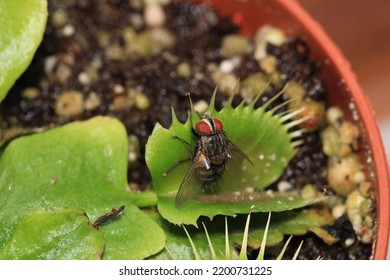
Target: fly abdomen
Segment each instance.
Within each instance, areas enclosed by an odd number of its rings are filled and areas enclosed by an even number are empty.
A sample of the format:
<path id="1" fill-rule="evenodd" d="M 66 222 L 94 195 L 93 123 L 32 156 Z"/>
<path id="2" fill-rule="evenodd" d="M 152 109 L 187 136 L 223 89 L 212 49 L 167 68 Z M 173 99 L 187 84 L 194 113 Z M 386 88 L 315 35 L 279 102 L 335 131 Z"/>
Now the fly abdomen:
<path id="1" fill-rule="evenodd" d="M 209 169 L 205 168 L 201 168 L 199 169 L 198 178 L 200 181 L 204 182 L 204 185 L 208 185 L 212 184 L 218 180 L 223 174 L 225 169 L 225 163 L 221 163 L 223 164 L 217 165 L 212 164 Z"/>

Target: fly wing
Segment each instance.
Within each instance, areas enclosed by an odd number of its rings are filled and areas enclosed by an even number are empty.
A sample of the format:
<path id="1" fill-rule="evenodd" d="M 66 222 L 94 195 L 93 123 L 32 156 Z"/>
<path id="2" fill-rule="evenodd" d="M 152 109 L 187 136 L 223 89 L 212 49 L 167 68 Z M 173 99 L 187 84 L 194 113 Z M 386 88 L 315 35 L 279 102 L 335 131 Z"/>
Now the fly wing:
<path id="1" fill-rule="evenodd" d="M 242 164 L 244 160 L 248 160 L 252 166 L 253 164 L 249 157 L 239 148 L 227 139 L 226 140 L 226 147 L 228 154 L 228 159 L 227 170 L 232 171 L 236 171 L 240 169 Z"/>
<path id="2" fill-rule="evenodd" d="M 193 197 L 196 193 L 200 183 L 198 179 L 198 176 L 199 168 L 193 165 L 192 165 L 189 169 L 185 175 L 183 180 L 176 195 L 175 204 L 176 208 L 180 208 L 188 198 Z"/>
<path id="3" fill-rule="evenodd" d="M 198 193 L 202 183 L 199 179 L 199 174 L 200 168 L 207 168 L 208 164 L 206 159 L 198 153 L 195 157 L 191 166 L 186 173 L 180 186 L 176 196 L 175 203 L 176 208 L 180 208 L 189 198 L 194 197 Z"/>

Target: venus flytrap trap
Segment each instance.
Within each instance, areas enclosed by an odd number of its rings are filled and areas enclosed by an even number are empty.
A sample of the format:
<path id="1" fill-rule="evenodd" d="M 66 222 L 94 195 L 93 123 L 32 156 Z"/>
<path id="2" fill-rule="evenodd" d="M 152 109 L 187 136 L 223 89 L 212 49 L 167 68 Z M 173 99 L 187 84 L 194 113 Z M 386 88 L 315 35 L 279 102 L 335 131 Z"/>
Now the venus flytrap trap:
<path id="1" fill-rule="evenodd" d="M 300 210 L 300 208 L 322 201 L 326 198 L 319 194 L 304 199 L 296 190 L 285 193 L 273 191 L 263 191 L 266 187 L 278 179 L 291 158 L 295 155 L 296 149 L 300 143 L 299 137 L 304 132 L 296 126 L 303 122 L 303 118 L 294 119 L 301 111 L 284 111 L 279 110 L 292 100 L 283 101 L 272 107 L 274 101 L 283 96 L 283 89 L 262 106 L 256 109 L 255 104 L 261 96 L 261 92 L 249 105 L 244 102 L 233 108 L 233 94 L 219 112 L 215 108 L 216 89 L 213 94 L 206 115 L 216 119 L 214 120 L 195 113 L 191 100 L 189 116 L 184 124 L 179 122 L 172 108 L 172 124 L 168 130 L 157 124 L 146 145 L 146 160 L 152 175 L 154 188 L 157 195 L 158 216 L 157 220 L 167 236 L 166 250 L 162 251 L 156 258 L 173 257 L 177 259 L 247 259 L 246 247 L 259 251 L 257 259 L 264 259 L 265 247 L 280 244 L 286 235 L 302 235 L 312 232 L 329 244 L 337 243 L 338 239 L 333 237 L 322 227 L 334 224 L 334 220 L 325 208 Z M 199 194 L 188 199 L 182 206 L 178 207 L 175 201 L 177 189 L 183 185 L 182 180 L 192 163 L 188 160 L 197 139 L 193 132 L 193 125 L 204 119 L 211 122 L 207 126 L 218 128 L 219 119 L 225 128 L 226 137 L 247 155 L 250 159 L 241 161 L 242 166 L 238 166 L 239 172 L 232 174 L 226 169 L 213 192 L 202 193 L 202 185 L 198 184 Z M 251 215 L 258 224 L 265 224 L 265 230 L 250 226 Z M 289 238 L 276 259 L 281 259 L 292 237 Z M 229 235 L 228 216 L 237 217 L 232 219 L 233 229 Z M 270 225 L 270 214 L 267 218 L 264 213 L 274 212 L 274 220 Z M 181 225 L 187 238 L 183 238 L 182 233 L 173 224 Z M 241 249 L 238 253 L 231 244 L 237 244 Z M 224 225 L 221 224 L 221 216 L 225 219 Z M 199 227 L 203 227 L 204 235 Z M 245 214 L 248 218 L 243 221 Z M 243 228 L 245 233 L 241 237 Z"/>
<path id="2" fill-rule="evenodd" d="M 305 119 L 292 119 L 302 111 L 285 111 L 279 112 L 282 107 L 292 101 L 288 100 L 268 109 L 277 99 L 282 98 L 283 90 L 267 101 L 263 106 L 256 108 L 255 104 L 262 95 L 261 93 L 249 104 L 242 102 L 236 107 L 232 106 L 234 95 L 231 95 L 225 106 L 219 112 L 215 107 L 215 101 L 217 90 L 214 90 L 207 112 L 208 116 L 222 121 L 227 139 L 241 150 L 250 159 L 241 161 L 234 172 L 224 171 L 221 177 L 216 182 L 213 190 L 202 194 L 203 188 L 201 183 L 197 182 L 198 193 L 192 197 L 180 208 L 175 204 L 175 197 L 188 169 L 194 167 L 195 163 L 188 160 L 192 153 L 197 141 L 192 125 L 197 123 L 202 118 L 195 111 L 191 103 L 189 116 L 184 124 L 178 121 L 172 108 L 172 125 L 167 130 L 157 123 L 147 143 L 145 159 L 152 176 L 153 186 L 159 199 L 157 205 L 160 213 L 164 218 L 175 224 L 196 224 L 197 219 L 201 216 L 212 218 L 217 215 L 233 215 L 241 213 L 257 212 L 284 211 L 303 207 L 320 201 L 324 197 L 318 196 L 310 198 L 303 198 L 296 192 L 282 193 L 261 191 L 282 176 L 285 168 L 296 152 L 296 148 L 300 143 L 299 138 L 303 131 L 295 127 Z M 194 176 L 193 180 L 199 179 Z M 170 170 L 169 174 L 165 173 Z"/>

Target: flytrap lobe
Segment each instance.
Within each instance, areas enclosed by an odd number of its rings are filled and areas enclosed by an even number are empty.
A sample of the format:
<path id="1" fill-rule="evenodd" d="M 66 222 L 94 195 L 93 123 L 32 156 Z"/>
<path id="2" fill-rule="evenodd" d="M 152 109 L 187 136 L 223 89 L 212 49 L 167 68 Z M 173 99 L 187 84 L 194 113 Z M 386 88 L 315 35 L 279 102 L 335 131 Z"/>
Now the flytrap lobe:
<path id="1" fill-rule="evenodd" d="M 285 88 L 266 101 L 261 107 L 256 107 L 256 103 L 262 95 L 262 92 L 248 104 L 244 100 L 234 108 L 232 94 L 220 111 L 215 108 L 217 89 L 212 95 L 208 109 L 204 115 L 196 113 L 191 101 L 189 107 L 189 115 L 185 123 L 181 123 L 172 108 L 172 125 L 168 128 L 163 128 L 160 124 L 156 125 L 146 145 L 146 161 L 152 176 L 153 186 L 159 198 L 159 204 L 172 203 L 174 208 L 196 208 L 202 205 L 208 205 L 208 210 L 219 205 L 229 204 L 229 208 L 240 208 L 239 213 L 248 213 L 250 209 L 257 209 L 258 203 L 275 199 L 267 196 L 262 190 L 278 179 L 283 173 L 290 160 L 295 156 L 297 147 L 301 144 L 300 137 L 304 131 L 296 127 L 306 119 L 297 117 L 303 110 L 289 111 L 282 110 L 291 100 L 280 101 Z M 297 207 L 288 203 L 286 208 L 291 209 Z M 231 209 L 230 215 L 238 210 Z M 290 201 L 295 201 L 294 197 L 290 196 Z M 280 206 L 275 209 L 281 211 Z M 239 207 L 244 204 L 244 208 Z"/>

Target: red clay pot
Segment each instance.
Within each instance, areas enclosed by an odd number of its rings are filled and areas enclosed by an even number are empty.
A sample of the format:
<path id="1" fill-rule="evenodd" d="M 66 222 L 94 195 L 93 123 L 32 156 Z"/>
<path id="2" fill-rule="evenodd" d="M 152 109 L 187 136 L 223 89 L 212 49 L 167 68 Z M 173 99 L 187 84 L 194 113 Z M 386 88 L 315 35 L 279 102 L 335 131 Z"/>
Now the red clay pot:
<path id="1" fill-rule="evenodd" d="M 241 33 L 250 36 L 262 25 L 269 24 L 281 28 L 288 36 L 303 36 L 307 41 L 314 57 L 325 62 L 322 72 L 327 90 L 327 99 L 330 104 L 342 108 L 348 120 L 355 122 L 360 127 L 363 137 L 363 143 L 360 158 L 368 177 L 373 184 L 376 191 L 377 215 L 377 229 L 373 252 L 373 259 L 386 259 L 390 232 L 390 185 L 387 162 L 381 138 L 373 111 L 367 98 L 357 81 L 349 63 L 335 44 L 328 36 L 317 22 L 294 0 L 207 0 L 202 1 L 211 4 L 219 10 L 221 14 L 231 16 L 235 22 L 241 26 Z"/>

